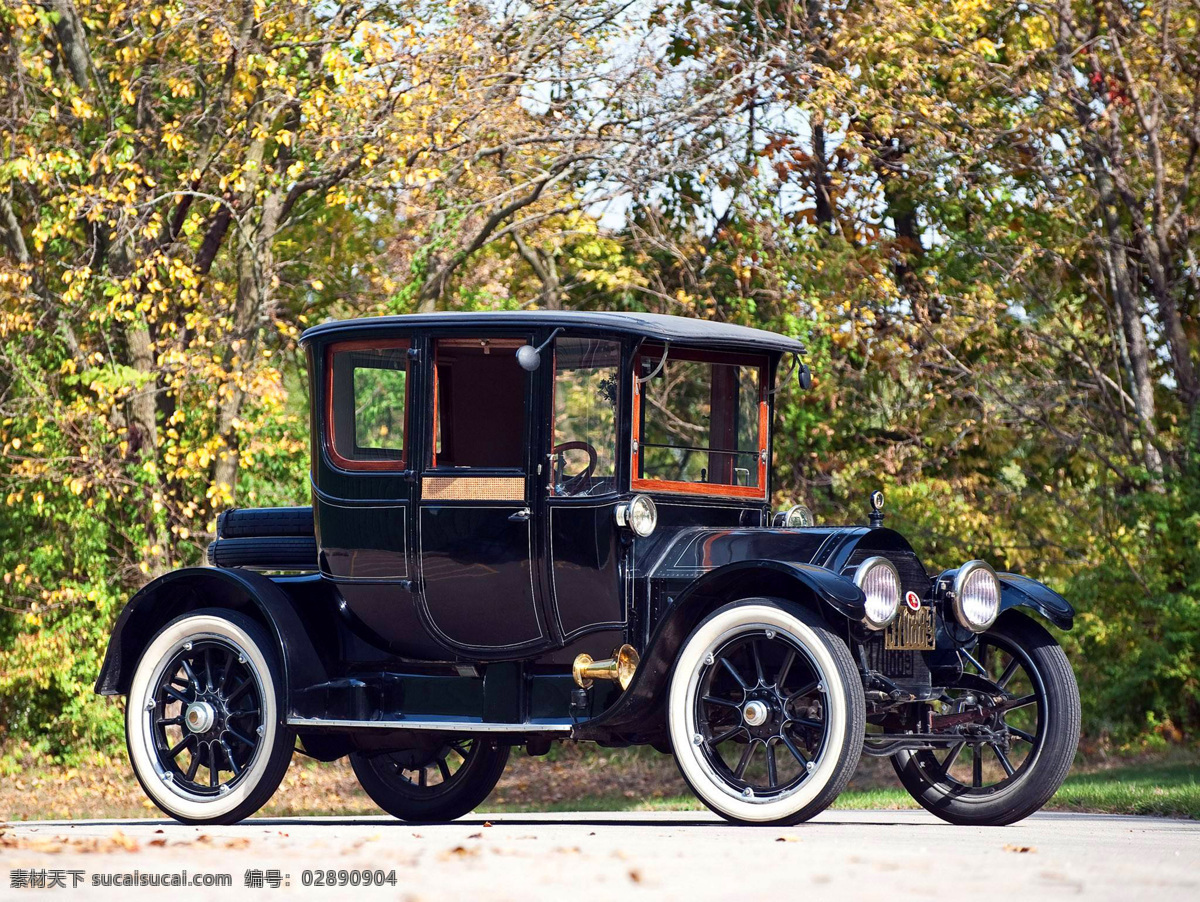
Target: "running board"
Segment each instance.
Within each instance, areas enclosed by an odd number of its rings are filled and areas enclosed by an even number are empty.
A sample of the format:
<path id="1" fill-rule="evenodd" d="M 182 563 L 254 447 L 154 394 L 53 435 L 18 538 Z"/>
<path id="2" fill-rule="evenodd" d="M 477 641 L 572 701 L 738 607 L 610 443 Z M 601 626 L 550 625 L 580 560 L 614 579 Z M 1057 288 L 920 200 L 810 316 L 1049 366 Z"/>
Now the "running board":
<path id="1" fill-rule="evenodd" d="M 570 732 L 573 726 L 569 721 L 506 723 L 454 720 L 447 719 L 431 720 L 402 719 L 396 720 L 362 720 L 289 717 L 286 724 L 295 728 L 349 729 L 372 728 L 380 729 L 421 730 L 460 733 L 469 732 L 492 733 L 525 733 Z"/>

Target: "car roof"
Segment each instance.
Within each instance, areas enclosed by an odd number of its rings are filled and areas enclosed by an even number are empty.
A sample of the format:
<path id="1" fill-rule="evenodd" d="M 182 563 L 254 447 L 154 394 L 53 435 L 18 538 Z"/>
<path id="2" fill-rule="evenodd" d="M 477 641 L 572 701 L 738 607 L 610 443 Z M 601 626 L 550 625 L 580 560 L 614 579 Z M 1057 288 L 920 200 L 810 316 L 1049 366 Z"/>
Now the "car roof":
<path id="1" fill-rule="evenodd" d="M 434 329 L 443 327 L 492 329 L 503 328 L 564 328 L 572 330 L 628 334 L 662 342 L 709 345 L 748 350 L 805 353 L 805 346 L 797 339 L 768 331 L 734 324 L 661 314 L 629 312 L 539 311 L 481 311 L 477 312 L 447 312 L 364 318 L 330 321 L 307 329 L 301 336 L 302 344 L 314 339 L 324 340 L 341 334 L 402 329 Z"/>

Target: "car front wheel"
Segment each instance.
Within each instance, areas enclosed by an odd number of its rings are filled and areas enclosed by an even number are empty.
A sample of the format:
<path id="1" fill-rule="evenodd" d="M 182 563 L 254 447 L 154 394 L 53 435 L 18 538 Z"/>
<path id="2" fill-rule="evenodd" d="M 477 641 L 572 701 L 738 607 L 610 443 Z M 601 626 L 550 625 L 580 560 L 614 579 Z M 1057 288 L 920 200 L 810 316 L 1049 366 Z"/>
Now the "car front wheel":
<path id="1" fill-rule="evenodd" d="M 732 822 L 766 825 L 794 824 L 809 819 L 832 803 L 849 782 L 860 756 L 865 728 L 865 704 L 861 681 L 845 644 L 812 612 L 769 598 L 750 598 L 726 606 L 709 615 L 686 640 L 677 658 L 670 684 L 668 718 L 670 736 L 680 771 L 697 796 L 714 811 Z"/>
<path id="2" fill-rule="evenodd" d="M 261 625 L 238 612 L 208 608 L 182 616 L 165 625 L 144 650 L 135 668 L 126 709 L 126 739 L 133 770 L 147 795 L 161 810 L 181 822 L 195 824 L 232 824 L 252 814 L 270 799 L 287 771 L 294 746 L 294 734 L 282 723 L 277 659 L 273 640 Z"/>
<path id="3" fill-rule="evenodd" d="M 960 654 L 964 665 L 957 683 L 947 687 L 947 712 L 976 712 L 980 722 L 965 726 L 945 750 L 904 751 L 892 757 L 893 766 L 906 789 L 923 807 L 949 823 L 977 826 L 1006 825 L 1025 818 L 1047 803 L 1065 779 L 1076 752 L 1080 729 L 1080 698 L 1071 666 L 1058 643 L 1039 623 L 1014 611 L 1006 615 L 980 637 L 974 650 Z"/>

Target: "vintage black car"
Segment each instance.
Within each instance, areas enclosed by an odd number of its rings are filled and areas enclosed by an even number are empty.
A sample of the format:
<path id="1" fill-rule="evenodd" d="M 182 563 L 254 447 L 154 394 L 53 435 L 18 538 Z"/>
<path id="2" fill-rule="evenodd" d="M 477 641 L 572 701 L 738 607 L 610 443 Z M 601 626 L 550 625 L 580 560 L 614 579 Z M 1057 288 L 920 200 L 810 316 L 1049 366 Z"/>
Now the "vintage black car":
<path id="1" fill-rule="evenodd" d="M 801 342 L 746 327 L 649 314 L 500 312 L 402 316 L 326 323 L 304 333 L 312 393 L 311 507 L 231 510 L 220 516 L 207 567 L 170 571 L 132 598 L 116 624 L 96 691 L 126 697 L 127 746 L 138 780 L 159 808 L 185 823 L 231 823 L 252 814 L 274 794 L 296 748 L 320 760 L 348 757 L 365 791 L 390 814 L 413 822 L 455 818 L 477 807 L 496 785 L 513 745 L 544 755 L 555 739 L 649 745 L 673 756 L 695 794 L 725 819 L 748 824 L 789 824 L 823 811 L 845 787 L 862 753 L 890 758 L 903 785 L 922 806 L 954 824 L 1006 824 L 1039 810 L 1062 782 L 1076 750 L 1080 711 L 1074 675 L 1058 643 L 1031 613 L 1068 630 L 1074 609 L 1047 586 L 974 560 L 931 574 L 901 534 L 883 526 L 882 494 L 864 496 L 865 526 L 823 526 L 801 505 L 775 512 L 770 505 L 774 397 L 787 382 L 804 389 L 811 382 Z"/>

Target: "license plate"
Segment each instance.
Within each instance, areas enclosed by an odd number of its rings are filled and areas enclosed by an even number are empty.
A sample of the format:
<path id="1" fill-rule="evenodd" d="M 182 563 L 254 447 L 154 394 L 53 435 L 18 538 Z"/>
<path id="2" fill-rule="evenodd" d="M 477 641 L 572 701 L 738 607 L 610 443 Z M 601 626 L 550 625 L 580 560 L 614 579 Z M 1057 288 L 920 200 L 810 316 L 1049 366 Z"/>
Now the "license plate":
<path id="1" fill-rule="evenodd" d="M 885 630 L 885 649 L 890 650 L 915 650 L 926 651 L 934 649 L 936 640 L 934 613 L 933 607 L 924 603 L 918 610 L 914 611 L 906 606 L 902 606 L 899 615 Z"/>

